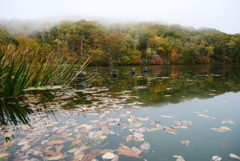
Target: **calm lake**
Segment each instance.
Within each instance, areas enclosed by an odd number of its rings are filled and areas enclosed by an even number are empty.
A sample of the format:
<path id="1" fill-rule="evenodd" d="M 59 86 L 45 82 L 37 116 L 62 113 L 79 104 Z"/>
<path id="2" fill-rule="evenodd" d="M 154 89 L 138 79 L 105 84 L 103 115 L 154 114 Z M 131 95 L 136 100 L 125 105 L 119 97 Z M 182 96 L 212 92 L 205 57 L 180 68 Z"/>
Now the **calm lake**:
<path id="1" fill-rule="evenodd" d="M 136 161 L 140 160 L 154 161 L 158 160 L 163 161 L 208 161 L 213 160 L 234 161 L 240 159 L 240 65 L 158 65 L 147 67 L 147 72 L 142 72 L 143 67 L 138 66 L 130 67 L 98 67 L 96 76 L 87 83 L 75 88 L 56 90 L 28 91 L 17 99 L 1 100 L 0 122 L 0 160 L 28 161 L 49 160 L 75 161 L 79 160 L 88 161 L 100 161 L 104 160 L 121 161 Z M 92 67 L 87 67 L 87 77 L 94 75 Z M 115 79 L 112 75 L 112 69 L 119 69 Z M 135 68 L 135 74 L 130 74 L 130 68 Z"/>

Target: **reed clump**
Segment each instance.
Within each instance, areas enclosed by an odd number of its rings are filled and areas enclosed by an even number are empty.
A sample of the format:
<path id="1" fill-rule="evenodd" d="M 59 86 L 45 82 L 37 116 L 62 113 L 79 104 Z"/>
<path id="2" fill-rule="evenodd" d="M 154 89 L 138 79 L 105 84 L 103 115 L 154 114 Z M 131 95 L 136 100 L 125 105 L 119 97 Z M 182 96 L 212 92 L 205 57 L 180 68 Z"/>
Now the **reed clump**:
<path id="1" fill-rule="evenodd" d="M 13 97 L 17 96 L 25 89 L 29 87 L 36 87 L 51 86 L 58 85 L 63 88 L 67 86 L 73 81 L 74 77 L 74 71 L 78 71 L 76 72 L 79 73 L 88 65 L 89 58 L 83 63 L 79 60 L 74 60 L 71 58 L 66 59 L 63 55 L 60 55 L 53 52 L 48 53 L 44 53 L 39 50 L 28 47 L 17 47 L 12 44 L 2 45 L 0 48 L 0 97 L 4 98 L 9 97 Z"/>

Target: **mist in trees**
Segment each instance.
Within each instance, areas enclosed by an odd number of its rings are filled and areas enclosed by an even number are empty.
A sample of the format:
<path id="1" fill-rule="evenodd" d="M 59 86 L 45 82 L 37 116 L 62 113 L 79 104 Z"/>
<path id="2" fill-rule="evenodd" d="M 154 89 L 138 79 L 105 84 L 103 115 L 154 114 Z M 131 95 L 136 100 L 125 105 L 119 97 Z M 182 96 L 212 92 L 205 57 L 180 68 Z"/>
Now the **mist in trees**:
<path id="1" fill-rule="evenodd" d="M 86 60 L 90 55 L 92 58 L 91 65 L 97 66 L 104 65 L 130 65 L 153 64 L 206 64 L 214 62 L 229 63 L 240 63 L 240 34 L 230 35 L 214 29 L 206 28 L 197 29 L 183 27 L 177 24 L 168 25 L 152 22 L 118 23 L 107 24 L 99 21 L 88 21 L 83 19 L 79 21 L 62 21 L 58 23 L 53 23 L 45 22 L 40 24 L 34 21 L 30 21 L 24 23 L 19 20 L 0 20 L 0 43 L 2 53 L 11 44 L 15 49 L 20 48 L 35 52 L 39 52 L 43 55 L 50 52 L 63 56 L 67 59 L 69 58 Z"/>

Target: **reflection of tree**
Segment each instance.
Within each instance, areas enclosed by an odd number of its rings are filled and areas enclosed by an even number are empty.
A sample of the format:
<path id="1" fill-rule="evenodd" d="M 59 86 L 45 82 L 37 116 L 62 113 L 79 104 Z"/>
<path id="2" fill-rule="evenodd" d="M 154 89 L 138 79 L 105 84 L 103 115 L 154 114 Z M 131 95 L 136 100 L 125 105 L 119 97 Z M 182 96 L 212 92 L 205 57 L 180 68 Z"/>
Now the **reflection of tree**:
<path id="1" fill-rule="evenodd" d="M 216 66 L 206 65 L 192 65 L 188 66 L 178 65 L 160 65 L 156 66 L 148 66 L 149 72 L 147 77 L 141 76 L 141 68 L 136 67 L 136 73 L 137 73 L 135 78 L 129 77 L 129 71 L 131 67 L 118 67 L 120 77 L 117 82 L 110 82 L 104 73 L 99 73 L 99 75 L 102 75 L 103 81 L 102 85 L 109 87 L 111 92 L 112 91 L 130 90 L 132 91 L 131 95 L 139 96 L 140 98 L 138 100 L 150 105 L 151 104 L 167 103 L 169 102 L 174 103 L 178 103 L 184 100 L 191 98 L 198 98 L 202 99 L 209 98 L 213 97 L 213 94 L 218 95 L 228 92 L 235 92 L 240 91 L 239 81 L 240 77 L 239 66 L 215 65 Z M 146 86 L 149 88 L 143 89 L 134 88 L 139 86 Z"/>

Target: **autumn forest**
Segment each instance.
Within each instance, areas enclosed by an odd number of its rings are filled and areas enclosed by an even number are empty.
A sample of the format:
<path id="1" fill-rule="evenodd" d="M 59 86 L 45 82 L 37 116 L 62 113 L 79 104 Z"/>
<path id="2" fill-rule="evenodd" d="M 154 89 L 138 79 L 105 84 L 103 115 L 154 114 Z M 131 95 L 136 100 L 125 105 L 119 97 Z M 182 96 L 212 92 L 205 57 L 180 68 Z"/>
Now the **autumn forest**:
<path id="1" fill-rule="evenodd" d="M 207 28 L 196 29 L 183 27 L 177 24 L 167 25 L 152 22 L 126 23 L 122 23 L 108 25 L 95 21 L 80 20 L 76 22 L 63 21 L 52 27 L 43 26 L 41 29 L 27 34 L 20 32 L 16 34 L 9 28 L 7 23 L 0 25 L 0 38 L 1 52 L 11 49 L 15 50 L 19 49 L 28 51 L 34 53 L 45 55 L 52 53 L 58 57 L 64 56 L 65 59 L 80 59 L 84 62 L 90 55 L 92 60 L 90 65 L 96 66 L 123 65 L 173 64 L 198 64 L 221 63 L 240 63 L 240 34 L 233 35 L 224 33 L 215 29 Z"/>

